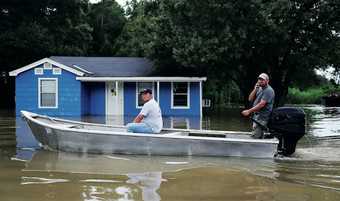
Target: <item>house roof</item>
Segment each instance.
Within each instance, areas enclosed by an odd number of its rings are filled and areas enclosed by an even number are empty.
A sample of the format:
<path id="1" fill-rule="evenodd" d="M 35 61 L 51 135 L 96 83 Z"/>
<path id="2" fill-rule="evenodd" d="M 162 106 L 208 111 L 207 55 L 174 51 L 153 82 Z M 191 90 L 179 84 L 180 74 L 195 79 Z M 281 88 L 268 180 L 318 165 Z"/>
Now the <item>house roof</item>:
<path id="1" fill-rule="evenodd" d="M 109 81 L 180 81 L 204 81 L 207 79 L 204 77 L 160 77 L 154 73 L 154 68 L 153 63 L 149 60 L 145 58 L 135 57 L 82 57 L 60 56 L 52 56 L 49 58 L 45 58 L 35 62 L 23 67 L 10 72 L 10 76 L 16 76 L 21 73 L 28 70 L 36 67 L 42 64 L 47 62 L 77 75 L 77 80 L 88 82 Z"/>
<path id="2" fill-rule="evenodd" d="M 81 71 L 85 71 L 88 76 L 95 77 L 135 77 L 148 76 L 152 75 L 153 71 L 153 63 L 146 58 L 128 57 L 71 57 L 57 56 L 53 56 L 49 58 L 67 66 L 72 67 Z"/>

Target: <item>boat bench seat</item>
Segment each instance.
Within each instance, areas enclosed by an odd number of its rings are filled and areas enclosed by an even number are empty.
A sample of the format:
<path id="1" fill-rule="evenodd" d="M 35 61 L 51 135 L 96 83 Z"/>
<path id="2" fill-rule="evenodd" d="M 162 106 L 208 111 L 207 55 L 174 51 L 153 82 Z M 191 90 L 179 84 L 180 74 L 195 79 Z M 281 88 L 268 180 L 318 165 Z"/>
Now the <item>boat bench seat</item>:
<path id="1" fill-rule="evenodd" d="M 169 132 L 171 133 L 166 133 L 162 135 L 171 136 L 179 136 L 188 135 L 186 133 L 182 132 Z"/>

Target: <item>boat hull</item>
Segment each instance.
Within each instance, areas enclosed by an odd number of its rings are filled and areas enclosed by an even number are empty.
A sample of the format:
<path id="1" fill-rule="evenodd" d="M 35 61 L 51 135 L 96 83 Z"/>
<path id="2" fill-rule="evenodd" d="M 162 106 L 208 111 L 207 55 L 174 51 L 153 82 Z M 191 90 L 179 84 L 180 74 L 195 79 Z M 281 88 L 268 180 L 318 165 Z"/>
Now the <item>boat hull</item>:
<path id="1" fill-rule="evenodd" d="M 41 144 L 44 147 L 48 149 L 57 150 L 68 152 L 80 152 L 106 154 L 130 154 L 153 155 L 184 156 L 233 156 L 244 157 L 267 158 L 272 158 L 276 152 L 278 143 L 276 140 L 259 140 L 248 138 L 241 139 L 212 137 L 197 137 L 182 135 L 154 134 L 146 134 L 124 133 L 121 129 L 121 133 L 106 131 L 87 130 L 83 129 L 79 130 L 70 128 L 59 127 L 37 122 L 34 118 L 25 117 L 25 118 L 35 137 Z"/>

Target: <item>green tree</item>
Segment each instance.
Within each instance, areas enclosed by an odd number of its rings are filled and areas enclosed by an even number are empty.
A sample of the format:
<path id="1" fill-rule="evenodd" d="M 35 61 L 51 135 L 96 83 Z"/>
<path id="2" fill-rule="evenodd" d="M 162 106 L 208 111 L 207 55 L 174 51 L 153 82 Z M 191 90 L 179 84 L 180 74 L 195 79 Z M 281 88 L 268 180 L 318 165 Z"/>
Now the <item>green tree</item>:
<path id="1" fill-rule="evenodd" d="M 122 31 L 115 44 L 116 54 L 118 56 L 143 57 L 146 56 L 151 44 L 153 40 L 151 33 L 152 31 L 152 26 L 158 16 L 158 1 L 141 1 L 134 0 L 127 2 L 126 11 L 127 22 L 124 27 Z"/>
<path id="2" fill-rule="evenodd" d="M 102 56 L 112 56 L 114 53 L 114 45 L 117 38 L 121 33 L 125 23 L 126 23 L 126 19 L 124 15 L 124 11 L 122 7 L 118 3 L 113 0 L 103 0 L 99 3 L 91 5 L 91 10 L 89 13 L 89 20 L 93 28 L 92 37 L 93 35 L 93 40 L 91 44 L 91 55 Z"/>
<path id="3" fill-rule="evenodd" d="M 32 1 L 24 0 L 2 0 L 0 3 L 0 57 L 1 75 L 3 74 L 2 71 L 7 72 L 23 66 L 39 59 L 53 55 L 87 55 L 89 43 L 92 39 L 91 33 L 92 29 L 87 22 L 86 16 L 89 5 L 88 0 L 36 0 Z M 14 79 L 9 79 L 5 78 L 6 82 L 0 81 L 0 87 L 2 95 L 8 97 L 0 100 L 0 106 L 5 106 L 6 108 L 14 103 L 14 83 Z M 8 83 L 10 87 L 3 85 Z"/>
<path id="4" fill-rule="evenodd" d="M 276 91 L 276 103 L 283 104 L 288 91 L 288 87 L 291 83 L 297 70 L 305 69 L 311 73 L 310 69 L 326 67 L 330 65 L 339 66 L 339 29 L 339 4 L 334 0 L 296 1 L 286 0 L 273 0 L 227 1 L 219 0 L 203 1 L 159 0 L 159 15 L 153 28 L 153 41 L 149 56 L 155 60 L 160 67 L 167 66 L 171 63 L 180 65 L 180 69 L 194 69 L 197 74 L 208 75 L 221 81 L 234 80 L 238 85 L 245 98 L 256 81 L 256 76 L 261 72 L 268 72 L 271 76 L 271 83 Z"/>

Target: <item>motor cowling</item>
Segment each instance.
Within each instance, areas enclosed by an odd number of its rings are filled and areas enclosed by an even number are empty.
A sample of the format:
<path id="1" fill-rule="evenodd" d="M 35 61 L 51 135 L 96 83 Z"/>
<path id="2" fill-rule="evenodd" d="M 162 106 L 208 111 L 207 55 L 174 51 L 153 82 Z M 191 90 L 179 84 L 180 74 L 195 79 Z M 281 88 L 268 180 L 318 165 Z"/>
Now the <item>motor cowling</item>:
<path id="1" fill-rule="evenodd" d="M 268 125 L 269 132 L 275 137 L 279 139 L 279 143 L 277 151 L 278 155 L 288 156 L 294 153 L 296 148 L 297 143 L 305 134 L 305 114 L 303 110 L 299 108 L 289 107 L 280 107 L 275 109 L 274 109 L 269 120 Z"/>

